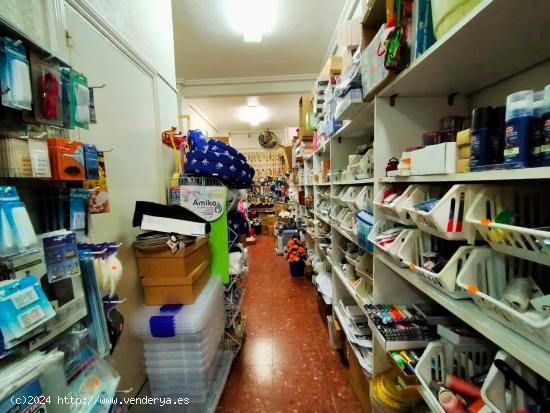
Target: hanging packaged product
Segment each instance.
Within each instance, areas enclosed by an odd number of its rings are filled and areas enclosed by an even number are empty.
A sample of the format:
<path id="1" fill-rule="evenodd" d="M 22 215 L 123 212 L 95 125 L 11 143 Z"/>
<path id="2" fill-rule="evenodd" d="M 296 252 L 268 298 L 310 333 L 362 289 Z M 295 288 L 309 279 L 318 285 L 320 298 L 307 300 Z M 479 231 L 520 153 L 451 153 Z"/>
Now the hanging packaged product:
<path id="1" fill-rule="evenodd" d="M 34 117 L 37 122 L 59 126 L 63 126 L 62 105 L 61 74 L 59 65 L 50 61 L 45 61 L 38 53 L 31 52 L 30 57 L 33 92 L 33 109 Z"/>
<path id="2" fill-rule="evenodd" d="M 72 120 L 71 111 L 71 80 L 70 76 L 71 72 L 71 69 L 67 67 L 61 67 L 60 70 L 61 94 L 62 110 L 62 123 L 64 128 L 74 128 L 75 126 Z"/>
<path id="3" fill-rule="evenodd" d="M 36 249 L 38 241 L 30 218 L 24 204 L 20 200 L 16 188 L 12 186 L 0 186 L 0 256 L 7 256 Z"/>
<path id="4" fill-rule="evenodd" d="M 543 110 L 542 121 L 541 121 L 543 130 L 542 134 L 541 151 L 541 160 L 542 166 L 550 166 L 550 84 L 545 87 L 544 92 L 544 97 Z"/>
<path id="5" fill-rule="evenodd" d="M 33 277 L 26 277 L 19 280 L 7 281 L 0 283 L 0 328 L 3 338 L 4 343 L 4 348 L 11 348 L 10 342 L 25 335 L 51 318 L 55 316 L 55 311 L 45 295 L 38 281 Z"/>
<path id="6" fill-rule="evenodd" d="M 0 158 L 0 175 L 6 177 L 32 177 L 32 170 L 28 144 L 28 137 L 24 136 L 26 132 L 19 132 L 13 131 L 0 134 L 0 149 L 1 153 Z"/>
<path id="7" fill-rule="evenodd" d="M 533 142 L 532 137 L 533 102 L 534 93 L 531 89 L 510 94 L 507 98 L 506 107 L 506 125 L 505 134 L 504 163 L 509 168 L 524 168 L 528 166 L 532 153 Z"/>
<path id="8" fill-rule="evenodd" d="M 30 158 L 32 172 L 32 176 L 38 178 L 50 178 L 51 176 L 50 162 L 49 158 L 48 145 L 47 141 L 28 138 L 28 147 Z"/>
<path id="9" fill-rule="evenodd" d="M 88 224 L 88 209 L 90 194 L 90 190 L 79 188 L 70 188 L 70 231 L 83 231 L 87 234 Z"/>
<path id="10" fill-rule="evenodd" d="M 23 43 L 18 40 L 13 40 L 7 37 L 0 38 L 0 76 L 2 103 L 5 106 L 17 109 L 31 110 L 32 106 L 32 95 L 30 77 L 29 64 L 26 55 L 26 49 Z"/>
<path id="11" fill-rule="evenodd" d="M 84 151 L 85 163 L 86 175 L 86 179 L 99 179 L 98 151 L 95 145 L 87 144 L 83 144 Z"/>
<path id="12" fill-rule="evenodd" d="M 89 90 L 86 76 L 71 69 L 70 76 L 70 94 L 71 120 L 73 124 L 79 127 L 87 129 L 89 128 L 90 118 L 90 99 Z"/>
<path id="13" fill-rule="evenodd" d="M 53 179 L 58 180 L 85 180 L 85 169 L 84 152 L 82 143 L 77 141 L 72 141 L 62 138 L 48 138 L 48 145 Z"/>
<path id="14" fill-rule="evenodd" d="M 72 231 L 61 230 L 41 235 L 42 240 L 47 270 L 48 282 L 55 282 L 70 277 L 80 275 L 81 272 L 79 263 L 76 236 Z"/>
<path id="15" fill-rule="evenodd" d="M 105 213 L 110 212 L 109 196 L 108 192 L 106 172 L 104 152 L 98 150 L 98 167 L 99 179 L 89 179 L 84 182 L 84 187 L 90 190 L 91 192 L 89 207 L 91 214 Z"/>

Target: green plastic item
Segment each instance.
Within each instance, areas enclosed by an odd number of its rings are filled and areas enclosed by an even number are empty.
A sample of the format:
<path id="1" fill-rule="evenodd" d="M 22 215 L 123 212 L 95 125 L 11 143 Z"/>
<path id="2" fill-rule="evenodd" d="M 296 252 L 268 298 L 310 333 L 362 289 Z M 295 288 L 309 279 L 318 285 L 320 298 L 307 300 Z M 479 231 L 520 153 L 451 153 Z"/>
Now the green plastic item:
<path id="1" fill-rule="evenodd" d="M 495 223 L 500 224 L 512 225 L 514 222 L 517 215 L 511 211 L 506 209 L 504 209 L 497 215 L 495 219 Z"/>
<path id="2" fill-rule="evenodd" d="M 82 74 L 71 69 L 70 76 L 70 105 L 71 123 L 74 125 L 85 129 L 89 129 L 90 117 L 90 99 L 87 78 Z"/>

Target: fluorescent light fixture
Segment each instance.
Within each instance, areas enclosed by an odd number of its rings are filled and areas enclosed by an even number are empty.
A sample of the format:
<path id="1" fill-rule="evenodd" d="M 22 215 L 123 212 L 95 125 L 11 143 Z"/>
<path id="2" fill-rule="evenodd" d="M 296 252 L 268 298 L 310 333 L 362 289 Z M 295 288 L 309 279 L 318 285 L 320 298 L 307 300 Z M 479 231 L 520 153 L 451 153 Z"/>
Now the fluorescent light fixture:
<path id="1" fill-rule="evenodd" d="M 262 35 L 271 32 L 274 28 L 279 0 L 226 0 L 226 10 L 229 21 L 233 29 L 239 33 L 243 33 L 243 39 L 245 42 L 258 43 L 262 41 Z"/>
<path id="2" fill-rule="evenodd" d="M 268 118 L 268 110 L 264 107 L 259 106 L 255 104 L 249 104 L 249 105 L 241 108 L 240 113 L 240 117 L 243 121 L 247 122 L 252 126 L 257 126 Z"/>

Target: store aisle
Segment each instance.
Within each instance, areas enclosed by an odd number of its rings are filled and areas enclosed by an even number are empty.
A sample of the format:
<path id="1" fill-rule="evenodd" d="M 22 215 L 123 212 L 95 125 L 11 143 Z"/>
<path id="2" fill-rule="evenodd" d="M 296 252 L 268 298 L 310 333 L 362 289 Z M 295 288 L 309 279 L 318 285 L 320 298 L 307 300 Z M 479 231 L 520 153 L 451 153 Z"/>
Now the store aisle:
<path id="1" fill-rule="evenodd" d="M 332 350 L 329 343 L 326 322 L 322 321 L 317 308 L 312 283 L 305 278 L 291 279 L 288 270 L 288 264 L 283 257 L 275 255 L 275 241 L 273 237 L 259 236 L 257 244 L 249 247 L 249 273 L 246 285 L 244 309 L 247 319 L 247 335 L 243 349 L 234 364 L 218 408 L 219 412 L 343 412 L 350 413 L 363 411 L 349 383 L 348 373 L 341 363 L 338 354 Z"/>

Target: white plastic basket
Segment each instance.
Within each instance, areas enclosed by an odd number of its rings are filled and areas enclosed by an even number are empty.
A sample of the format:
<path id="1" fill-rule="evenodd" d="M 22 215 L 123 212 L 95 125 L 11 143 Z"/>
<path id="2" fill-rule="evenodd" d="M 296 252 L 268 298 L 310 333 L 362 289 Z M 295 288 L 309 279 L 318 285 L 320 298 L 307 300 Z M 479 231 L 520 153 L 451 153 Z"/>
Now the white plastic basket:
<path id="1" fill-rule="evenodd" d="M 340 191 L 336 190 L 337 194 L 336 199 L 335 197 L 334 201 L 336 204 L 344 206 L 345 204 L 344 200 L 343 199 L 346 193 L 348 188 L 347 187 L 343 187 Z"/>
<path id="2" fill-rule="evenodd" d="M 496 251 L 537 262 L 546 265 L 550 265 L 550 228 L 544 230 L 531 228 L 550 227 L 550 214 L 547 203 L 548 196 L 538 187 L 526 185 L 528 186 L 498 186 L 484 187 L 473 200 L 471 207 L 466 215 L 466 221 L 475 227 L 480 234 L 491 246 Z M 499 224 L 494 222 L 495 218 L 504 210 L 513 211 L 516 215 L 516 225 Z"/>
<path id="3" fill-rule="evenodd" d="M 399 258 L 412 270 L 416 272 L 422 280 L 437 288 L 453 298 L 458 299 L 469 298 L 468 292 L 463 290 L 456 285 L 456 280 L 460 271 L 464 266 L 471 252 L 474 247 L 466 246 L 458 247 L 456 251 L 442 270 L 438 274 L 422 267 L 422 254 L 426 252 L 435 251 L 435 244 L 438 242 L 450 242 L 447 241 L 435 239 L 430 235 L 418 230 L 410 230 L 407 235 L 398 253 Z"/>
<path id="4" fill-rule="evenodd" d="M 483 400 L 494 412 L 503 413 L 522 411 L 527 411 L 529 406 L 535 404 L 533 400 L 518 386 L 511 381 L 509 381 L 493 363 L 489 371 L 482 387 L 481 394 Z M 502 360 L 507 363 L 510 367 L 536 389 L 544 397 L 548 397 L 550 390 L 550 383 L 545 380 L 504 351 L 500 350 L 496 355 L 495 360 Z"/>
<path id="5" fill-rule="evenodd" d="M 354 174 L 357 164 L 358 166 L 361 160 L 362 156 L 363 155 L 354 154 L 348 156 L 348 165 L 346 169 L 347 170 L 347 174 L 350 179 L 350 180 L 354 180 Z"/>
<path id="6" fill-rule="evenodd" d="M 361 259 L 362 255 L 360 255 L 360 254 L 362 250 L 359 250 L 359 253 L 354 256 L 348 252 L 346 254 L 346 258 L 347 262 L 355 268 L 357 267 Z"/>
<path id="7" fill-rule="evenodd" d="M 350 211 L 346 214 L 344 218 L 340 224 L 341 229 L 351 234 L 353 234 L 354 228 L 355 228 L 356 218 L 355 212 Z"/>
<path id="8" fill-rule="evenodd" d="M 342 206 L 338 205 L 337 205 L 333 207 L 330 214 L 330 219 L 332 220 L 336 220 L 342 209 L 343 209 Z"/>
<path id="9" fill-rule="evenodd" d="M 501 297 L 506 287 L 507 281 L 514 277 L 527 275 L 525 273 L 533 274 L 532 270 L 536 270 L 532 262 L 524 261 L 495 252 L 488 248 L 476 248 L 471 253 L 467 264 L 459 274 L 456 284 L 470 293 L 475 303 L 487 314 L 529 340 L 550 352 L 550 317 L 540 320 L 533 319 L 505 304 L 495 297 Z"/>
<path id="10" fill-rule="evenodd" d="M 414 224 L 407 210 L 403 207 L 407 205 L 410 194 L 414 188 L 413 186 L 407 187 L 400 197 L 390 204 L 383 204 L 384 193 L 392 187 L 389 185 L 383 185 L 374 198 L 373 202 L 378 211 L 382 213 L 387 218 L 399 223 L 406 225 L 412 225 Z"/>
<path id="11" fill-rule="evenodd" d="M 417 364 L 415 370 L 421 386 L 424 388 L 423 397 L 430 399 L 428 404 L 433 408 L 440 408 L 436 411 L 440 413 L 445 413 L 438 400 L 431 390 L 430 385 L 431 382 L 440 382 L 445 380 L 447 374 L 453 374 L 464 379 L 468 379 L 473 376 L 487 371 L 491 365 L 495 352 L 488 346 L 481 344 L 469 344 L 453 345 L 450 343 L 442 341 L 435 341 L 429 343 Z"/>
<path id="12" fill-rule="evenodd" d="M 365 252 L 360 257 L 358 263 L 356 267 L 356 273 L 359 275 L 372 281 L 373 279 L 373 255 L 369 253 Z"/>
<path id="13" fill-rule="evenodd" d="M 347 169 L 350 181 L 352 176 L 359 180 L 365 179 L 373 177 L 374 168 L 373 155 L 373 149 L 369 149 L 362 157 L 353 159 L 353 163 L 350 163 Z"/>
<path id="14" fill-rule="evenodd" d="M 337 217 L 335 221 L 340 226 L 347 214 L 351 212 L 349 208 L 345 207 L 343 207 Z"/>
<path id="15" fill-rule="evenodd" d="M 355 200 L 359 194 L 360 190 L 360 188 L 355 186 L 351 186 L 349 187 L 348 187 L 344 195 L 343 200 L 346 205 L 350 210 L 355 211 L 357 211 L 357 208 L 355 204 Z"/>
<path id="16" fill-rule="evenodd" d="M 480 187 L 473 185 L 464 185 L 458 184 L 452 186 L 448 191 L 445 187 L 429 185 L 413 185 L 413 189 L 408 199 L 406 209 L 417 226 L 424 231 L 442 238 L 450 240 L 471 240 L 475 231 L 473 227 L 465 220 L 465 216 L 471 204 L 472 199 Z M 435 198 L 439 200 L 433 209 L 429 213 L 415 208 L 413 206 L 425 201 Z"/>
<path id="17" fill-rule="evenodd" d="M 371 214 L 373 210 L 372 206 L 373 200 L 373 193 L 374 189 L 372 185 L 365 185 L 361 190 L 355 199 L 354 203 L 356 210 L 360 210 L 365 209 Z"/>
<path id="18" fill-rule="evenodd" d="M 374 245 L 382 251 L 389 255 L 393 260 L 402 264 L 402 262 L 398 254 L 399 250 L 400 250 L 407 235 L 411 230 L 409 229 L 403 229 L 400 234 L 396 238 L 394 242 L 389 246 L 380 246 L 375 240 L 376 237 L 383 232 L 391 228 L 395 227 L 395 223 L 391 221 L 387 220 L 381 220 L 376 223 L 372 229 L 367 239 Z"/>

